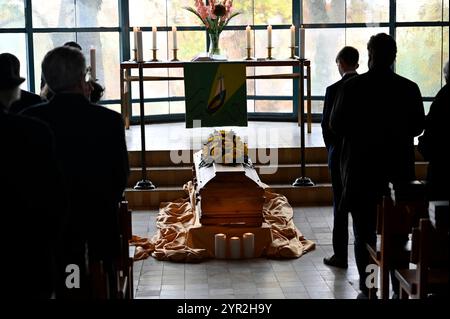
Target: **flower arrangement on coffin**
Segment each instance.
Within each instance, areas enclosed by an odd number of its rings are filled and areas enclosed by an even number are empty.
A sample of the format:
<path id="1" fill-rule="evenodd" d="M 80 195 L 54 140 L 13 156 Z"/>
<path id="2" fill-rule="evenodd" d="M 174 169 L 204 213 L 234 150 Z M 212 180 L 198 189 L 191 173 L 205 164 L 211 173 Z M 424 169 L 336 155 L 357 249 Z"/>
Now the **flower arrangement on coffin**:
<path id="1" fill-rule="evenodd" d="M 202 22 L 205 26 L 211 40 L 210 47 L 210 55 L 219 55 L 220 53 L 219 43 L 220 35 L 222 31 L 232 18 L 240 14 L 240 12 L 233 12 L 233 0 L 224 0 L 222 1 L 210 0 L 208 5 L 205 4 L 203 0 L 195 0 L 195 8 L 189 7 L 185 7 L 185 9 L 195 14 Z"/>
<path id="2" fill-rule="evenodd" d="M 207 142 L 202 149 L 202 166 L 209 166 L 213 163 L 228 164 L 235 164 L 239 163 L 250 164 L 248 153 L 248 147 L 246 143 L 232 131 L 219 130 L 221 131 L 216 130 L 211 134 L 209 136 Z"/>

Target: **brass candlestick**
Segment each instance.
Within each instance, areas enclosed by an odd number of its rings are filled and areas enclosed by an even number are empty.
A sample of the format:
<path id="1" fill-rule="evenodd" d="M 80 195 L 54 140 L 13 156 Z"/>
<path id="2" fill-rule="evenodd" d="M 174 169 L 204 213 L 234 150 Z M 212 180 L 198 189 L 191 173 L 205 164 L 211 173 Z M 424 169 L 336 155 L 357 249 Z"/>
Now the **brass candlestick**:
<path id="1" fill-rule="evenodd" d="M 291 51 L 291 54 L 290 59 L 296 59 L 299 57 L 295 56 L 295 49 L 298 47 L 294 46 L 292 46 L 290 47 Z"/>
<path id="2" fill-rule="evenodd" d="M 157 50 L 159 49 L 152 49 L 152 54 L 153 58 L 152 58 L 151 62 L 156 62 L 158 61 L 157 56 Z"/>
<path id="3" fill-rule="evenodd" d="M 251 57 L 251 52 L 252 48 L 250 47 L 248 47 L 247 50 L 247 58 L 246 56 L 245 60 L 253 60 L 255 59 Z"/>
<path id="4" fill-rule="evenodd" d="M 268 53 L 268 55 L 266 59 L 269 60 L 273 60 L 274 58 L 272 56 L 272 51 L 273 47 L 267 47 Z"/>
<path id="5" fill-rule="evenodd" d="M 170 61 L 179 61 L 177 57 L 177 53 L 178 49 L 176 48 L 172 49 L 173 51 L 173 59 Z"/>

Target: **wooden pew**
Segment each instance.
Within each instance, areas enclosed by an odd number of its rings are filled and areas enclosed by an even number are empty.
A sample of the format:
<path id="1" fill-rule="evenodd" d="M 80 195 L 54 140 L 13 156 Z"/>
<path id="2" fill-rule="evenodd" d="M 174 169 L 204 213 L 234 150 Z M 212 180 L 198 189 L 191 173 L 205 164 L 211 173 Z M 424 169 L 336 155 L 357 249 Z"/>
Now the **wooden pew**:
<path id="1" fill-rule="evenodd" d="M 368 244 L 367 247 L 371 261 L 375 263 L 380 267 L 381 295 L 381 299 L 389 299 L 389 271 L 401 265 L 405 267 L 408 265 L 410 248 L 405 244 L 408 240 L 408 236 L 411 232 L 414 225 L 417 225 L 419 218 L 426 214 L 426 189 L 425 184 L 414 180 L 413 182 L 401 185 L 389 185 L 390 192 L 384 196 L 381 203 L 378 205 L 377 218 L 377 242 L 375 248 Z M 369 289 L 369 298 L 376 298 L 376 289 Z"/>
<path id="2" fill-rule="evenodd" d="M 427 298 L 428 294 L 433 293 L 448 295 L 449 291 L 449 248 L 448 244 L 449 236 L 448 228 L 444 231 L 435 227 L 430 219 L 421 219 L 419 227 L 414 229 L 413 234 L 413 240 L 411 258 L 411 263 L 416 264 L 416 269 L 399 269 L 395 271 L 395 275 L 400 283 L 400 299 L 408 299 L 409 296 L 414 299 L 420 299 Z M 447 215 L 448 213 L 448 203 L 447 205 Z"/>

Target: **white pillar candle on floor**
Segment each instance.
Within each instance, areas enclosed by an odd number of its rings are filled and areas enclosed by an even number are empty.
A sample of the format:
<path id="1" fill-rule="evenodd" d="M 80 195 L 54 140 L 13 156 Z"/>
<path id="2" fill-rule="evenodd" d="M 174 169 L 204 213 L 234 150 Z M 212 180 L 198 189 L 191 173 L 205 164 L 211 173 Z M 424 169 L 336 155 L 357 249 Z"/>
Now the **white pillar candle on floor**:
<path id="1" fill-rule="evenodd" d="M 243 239 L 244 257 L 247 258 L 253 258 L 254 256 L 254 239 L 255 237 L 253 233 L 244 233 L 243 235 Z"/>
<path id="2" fill-rule="evenodd" d="M 136 58 L 137 62 L 142 62 L 143 60 L 143 47 L 142 36 L 142 32 L 139 27 L 135 27 L 133 28 L 134 32 L 134 45 L 136 52 Z"/>
<path id="3" fill-rule="evenodd" d="M 299 30 L 299 44 L 300 48 L 299 57 L 303 59 L 305 58 L 305 30 L 302 25 Z"/>
<path id="4" fill-rule="evenodd" d="M 215 234 L 215 257 L 220 259 L 224 259 L 226 256 L 226 235 L 222 233 L 218 233 L 220 234 Z"/>
<path id="5" fill-rule="evenodd" d="M 272 27 L 270 24 L 267 28 L 267 32 L 268 38 L 267 47 L 270 48 L 272 47 Z"/>
<path id="6" fill-rule="evenodd" d="M 240 238 L 238 237 L 231 237 L 230 240 L 230 257 L 233 259 L 237 259 L 241 258 L 241 247 Z"/>
<path id="7" fill-rule="evenodd" d="M 157 27 L 155 26 L 153 26 L 152 29 L 153 46 L 153 49 L 157 49 Z"/>
<path id="8" fill-rule="evenodd" d="M 92 47 L 91 45 L 90 52 L 90 60 L 91 76 L 92 80 L 96 81 L 96 50 L 93 45 Z"/>

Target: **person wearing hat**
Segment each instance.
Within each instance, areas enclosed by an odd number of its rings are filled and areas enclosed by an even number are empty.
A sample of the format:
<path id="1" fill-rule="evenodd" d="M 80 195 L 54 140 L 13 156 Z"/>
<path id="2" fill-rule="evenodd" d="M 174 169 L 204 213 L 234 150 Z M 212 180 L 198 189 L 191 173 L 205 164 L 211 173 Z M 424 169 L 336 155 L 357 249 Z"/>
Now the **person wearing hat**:
<path id="1" fill-rule="evenodd" d="M 20 91 L 19 86 L 25 79 L 19 76 L 11 66 L 9 56 L 0 53 L 0 212 L 2 227 L 0 234 L 1 249 L 3 258 L 10 261 L 0 263 L 0 271 L 2 275 L 2 286 L 7 293 L 6 299 L 19 298 L 23 296 L 34 299 L 48 299 L 54 295 L 54 268 L 55 245 L 59 240 L 58 234 L 65 211 L 66 204 L 61 175 L 58 169 L 54 148 L 53 136 L 49 128 L 41 122 L 7 112 L 13 102 L 19 99 Z"/>
<path id="2" fill-rule="evenodd" d="M 14 72 L 9 55 L 10 54 L 4 53 L 0 55 L 0 109 L 4 112 L 8 111 L 12 103 L 20 99 L 20 91 L 19 86 L 26 80 Z"/>
<path id="3" fill-rule="evenodd" d="M 39 95 L 24 90 L 20 90 L 20 98 L 16 101 L 13 102 L 9 110 L 10 113 L 18 114 L 23 110 L 30 106 L 38 104 L 43 101 Z M 1 53 L 2 58 L 9 62 L 10 68 L 11 66 L 13 73 L 17 76 L 15 77 L 20 77 L 20 62 L 18 58 L 14 55 L 9 53 Z"/>

